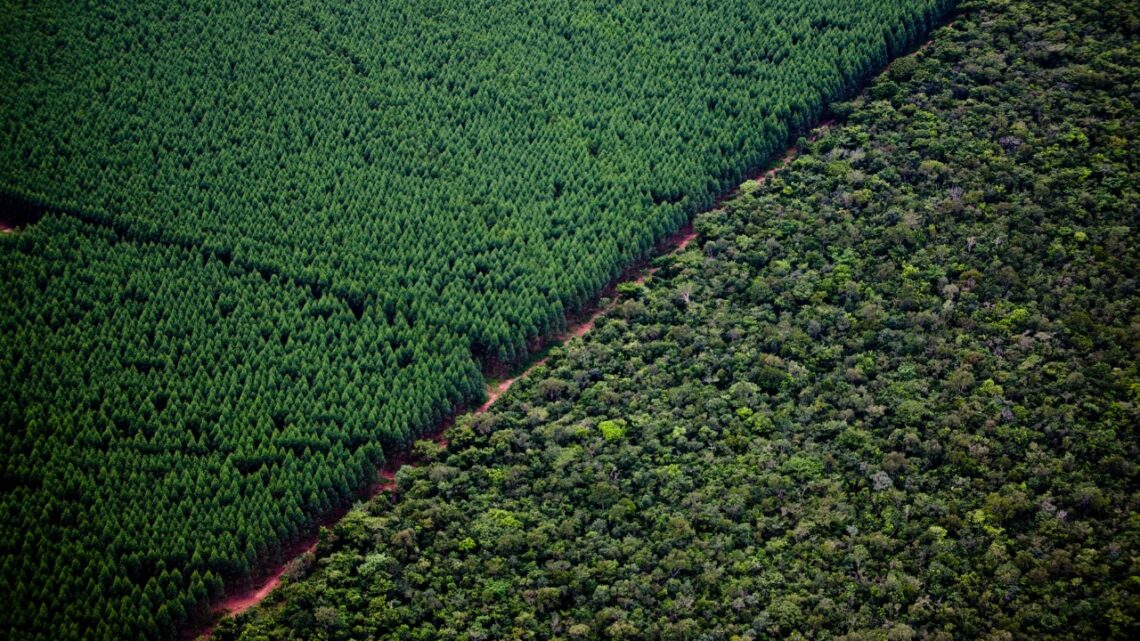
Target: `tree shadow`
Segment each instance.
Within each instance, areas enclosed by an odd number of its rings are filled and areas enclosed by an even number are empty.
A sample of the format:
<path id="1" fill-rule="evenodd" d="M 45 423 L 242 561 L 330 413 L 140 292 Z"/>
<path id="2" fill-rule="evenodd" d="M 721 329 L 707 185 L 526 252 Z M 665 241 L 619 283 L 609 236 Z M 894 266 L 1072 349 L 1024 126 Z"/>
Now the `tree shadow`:
<path id="1" fill-rule="evenodd" d="M 0 228 L 6 231 L 13 231 L 25 228 L 38 222 L 51 208 L 38 202 L 13 194 L 5 192 L 0 192 Z"/>

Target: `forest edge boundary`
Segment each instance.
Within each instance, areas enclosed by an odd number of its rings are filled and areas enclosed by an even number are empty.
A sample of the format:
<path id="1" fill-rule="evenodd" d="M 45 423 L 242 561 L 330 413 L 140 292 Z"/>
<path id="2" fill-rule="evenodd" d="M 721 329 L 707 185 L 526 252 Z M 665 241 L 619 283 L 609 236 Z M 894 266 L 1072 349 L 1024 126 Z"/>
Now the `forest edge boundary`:
<path id="1" fill-rule="evenodd" d="M 649 255 L 631 264 L 598 295 L 592 304 L 567 318 L 566 330 L 552 336 L 541 337 L 529 345 L 530 357 L 520 364 L 510 365 L 492 361 L 483 367 L 484 376 L 488 376 L 485 403 L 474 409 L 461 408 L 420 440 L 433 442 L 442 448 L 447 448 L 446 433 L 461 415 L 485 413 L 518 380 L 546 362 L 546 351 L 572 338 L 581 337 L 592 328 L 599 317 L 614 308 L 618 301 L 614 297 L 618 286 L 624 283 L 642 284 L 658 270 L 652 264 L 654 259 L 682 252 L 700 236 L 690 221 L 659 243 Z M 185 639 L 209 639 L 215 626 L 225 618 L 239 616 L 262 602 L 282 581 L 286 575 L 302 569 L 314 560 L 325 529 L 341 520 L 353 506 L 347 504 L 318 518 L 316 532 L 287 546 L 283 556 L 285 560 L 266 566 L 246 580 L 236 583 L 209 609 L 210 620 L 188 628 L 181 636 Z M 386 455 L 385 462 L 377 471 L 377 480 L 360 491 L 359 499 L 366 503 L 383 492 L 396 490 L 396 474 L 403 465 L 418 465 L 419 461 L 409 451 Z M 782 157 L 760 170 L 751 180 L 757 182 L 768 180 L 791 163 L 799 153 L 799 146 L 791 145 Z M 833 116 L 826 115 L 812 130 L 808 140 L 814 142 L 837 122 Z M 717 198 L 711 211 L 741 192 L 738 186 Z"/>

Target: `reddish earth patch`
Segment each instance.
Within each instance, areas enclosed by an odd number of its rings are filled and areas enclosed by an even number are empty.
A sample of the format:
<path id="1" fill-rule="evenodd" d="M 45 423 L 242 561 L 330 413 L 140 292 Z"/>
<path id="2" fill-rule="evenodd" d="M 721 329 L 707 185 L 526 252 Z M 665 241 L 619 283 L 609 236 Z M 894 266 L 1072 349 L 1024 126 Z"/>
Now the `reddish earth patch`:
<path id="1" fill-rule="evenodd" d="M 298 558 L 294 558 L 275 567 L 258 586 L 251 586 L 249 590 L 236 593 L 228 596 L 221 601 L 213 608 L 214 612 L 228 616 L 236 616 L 261 602 L 280 582 L 287 570 L 296 562 Z M 314 540 L 301 551 L 298 557 L 314 554 L 318 542 Z"/>
<path id="2" fill-rule="evenodd" d="M 290 561 L 273 566 L 255 578 L 229 587 L 226 596 L 211 608 L 212 621 L 208 625 L 187 631 L 183 638 L 209 639 L 215 623 L 228 616 L 237 616 L 263 601 L 279 584 L 292 565 L 299 560 L 316 553 L 317 537 L 315 533 L 291 545 L 283 557 Z M 538 339 L 530 346 L 533 354 L 550 345 L 582 336 L 594 327 L 596 320 L 604 313 L 614 308 L 618 301 L 614 298 L 618 285 L 627 282 L 644 283 L 657 271 L 643 258 L 627 268 L 599 294 L 597 301 L 608 300 L 605 306 L 597 303 L 568 319 L 566 330 L 553 336 Z M 396 490 L 396 473 L 404 465 L 417 465 L 410 451 L 391 456 L 378 472 L 378 481 L 360 493 L 361 500 L 368 500 L 384 492 Z M 546 362 L 543 357 L 527 364 L 521 372 L 513 375 L 504 375 L 488 384 L 485 403 L 469 412 L 473 414 L 484 413 L 521 378 Z M 690 222 L 657 245 L 652 256 L 664 256 L 685 250 L 699 235 Z M 465 411 L 461 411 L 446 420 L 427 438 L 446 448 L 448 444 L 445 433 Z M 793 160 L 798 150 L 791 147 L 781 162 L 757 176 L 756 180 L 765 181 Z M 318 521 L 321 526 L 329 526 L 340 520 L 350 508 L 341 508 Z M 835 122 L 827 119 L 815 129 L 810 139 L 815 140 Z M 504 372 L 506 366 L 493 364 L 487 368 L 492 374 Z M 717 199 L 717 206 L 726 199 L 736 195 L 736 189 Z"/>
<path id="3" fill-rule="evenodd" d="M 476 413 L 482 413 L 487 411 L 498 399 L 505 392 L 514 384 L 518 377 L 509 378 L 488 386 L 486 394 L 486 400 L 476 411 Z M 543 362 L 546 359 L 541 359 L 536 365 Z"/>
<path id="4" fill-rule="evenodd" d="M 680 231 L 683 232 L 677 237 L 677 241 L 675 246 L 671 253 L 683 251 L 691 242 L 697 238 L 699 234 L 693 229 L 692 225 L 688 225 Z"/>

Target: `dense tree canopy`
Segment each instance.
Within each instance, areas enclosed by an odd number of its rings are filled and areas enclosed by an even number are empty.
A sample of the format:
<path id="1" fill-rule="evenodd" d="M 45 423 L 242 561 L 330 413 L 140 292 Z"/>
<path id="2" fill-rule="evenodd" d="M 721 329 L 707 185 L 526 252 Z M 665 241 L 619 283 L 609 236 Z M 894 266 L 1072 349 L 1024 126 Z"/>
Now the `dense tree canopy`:
<path id="1" fill-rule="evenodd" d="M 827 101 L 850 89 L 923 34 L 951 3 L 947 0 L 874 0 L 853 11 L 846 1 L 514 0 L 479 4 L 439 0 L 304 2 L 289 0 L 181 2 L 5 2 L 0 18 L 0 165 L 0 187 L 126 230 L 131 238 L 204 248 L 253 270 L 275 273 L 405 317 L 412 324 L 445 327 L 468 338 L 481 356 L 511 361 L 525 354 L 526 341 L 557 327 L 566 309 L 577 309 L 634 259 L 783 146 L 788 136 L 816 118 Z"/>
<path id="2" fill-rule="evenodd" d="M 1140 254 L 1135 240 L 1140 180 L 1136 91 L 1140 83 L 1137 7 L 1122 0 L 1081 3 L 975 1 L 925 49 L 893 64 L 858 100 L 834 106 L 847 120 L 812 144 L 789 168 L 696 220 L 702 242 L 667 260 L 645 288 L 626 287 L 619 303 L 585 339 L 562 347 L 486 414 L 465 418 L 449 433 L 450 449 L 398 474 L 398 489 L 343 519 L 310 568 L 274 594 L 262 608 L 219 632 L 219 639 L 775 639 L 1130 639 L 1140 632 L 1138 426 L 1140 422 Z"/>
<path id="3" fill-rule="evenodd" d="M 540 336 L 550 335 L 623 268 L 819 116 L 826 102 L 850 91 L 924 33 L 953 4 L 948 0 L 874 0 L 852 8 L 840 0 L 670 1 L 348 2 L 191 0 L 164 2 L 0 0 L 0 209 L 57 212 L 18 234 L 0 236 L 0 587 L 12 606 L 0 609 L 0 636 L 17 639 L 162 639 L 201 611 L 226 580 L 242 577 L 314 525 L 314 516 L 349 501 L 389 450 L 405 448 L 452 412 L 483 399 L 481 366 L 519 361 Z"/>
<path id="4" fill-rule="evenodd" d="M 111 638 L 144 637 L 185 617 L 157 614 L 168 598 L 144 592 L 161 567 L 180 568 L 183 581 L 172 588 L 158 584 L 182 612 L 191 613 L 207 595 L 195 588 L 195 574 L 216 595 L 220 576 L 241 576 L 312 525 L 312 517 L 350 500 L 383 460 L 381 444 L 397 449 L 440 422 L 453 408 L 482 394 L 482 379 L 463 340 L 448 334 L 426 335 L 417 343 L 397 342 L 386 323 L 369 312 L 358 318 L 335 297 L 313 298 L 308 289 L 259 276 L 171 246 L 117 242 L 115 234 L 67 218 L 49 217 L 0 252 L 0 268 L 6 289 L 0 316 L 0 387 L 8 391 L 0 401 L 0 448 L 3 452 L 0 535 L 5 593 L 23 603 L 47 606 L 5 609 L 6 625 L 47 635 L 62 620 L 81 627 L 57 632 L 68 638 L 105 618 Z"/>

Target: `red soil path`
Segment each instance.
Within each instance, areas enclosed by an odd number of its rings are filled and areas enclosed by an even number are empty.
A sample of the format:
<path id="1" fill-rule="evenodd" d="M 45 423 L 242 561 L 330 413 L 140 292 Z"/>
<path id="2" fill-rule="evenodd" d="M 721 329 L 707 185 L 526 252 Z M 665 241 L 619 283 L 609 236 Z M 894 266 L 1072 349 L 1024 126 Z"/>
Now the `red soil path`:
<path id="1" fill-rule="evenodd" d="M 210 609 L 211 621 L 206 625 L 188 630 L 182 636 L 186 639 L 209 639 L 216 623 L 226 617 L 239 615 L 263 601 L 279 584 L 291 568 L 311 560 L 316 552 L 318 538 L 315 533 L 294 543 L 282 555 L 287 561 L 271 566 L 254 577 L 228 587 L 226 595 Z M 532 346 L 535 353 L 544 347 L 582 336 L 593 328 L 597 319 L 616 305 L 617 301 L 612 299 L 618 285 L 625 282 L 644 283 L 657 271 L 647 260 L 641 260 L 630 266 L 599 295 L 598 301 L 608 300 L 606 305 L 597 304 L 568 319 L 566 330 L 556 335 L 542 339 Z M 360 499 L 367 500 L 396 488 L 395 474 L 404 464 L 417 465 L 409 451 L 390 457 L 378 472 L 378 481 L 360 493 Z M 485 412 L 518 380 L 546 362 L 546 357 L 528 363 L 520 373 L 488 382 L 485 403 L 469 412 L 476 415 Z M 663 256 L 684 251 L 700 235 L 689 223 L 656 246 L 653 256 Z M 793 161 L 798 151 L 793 146 L 780 162 L 756 176 L 755 180 L 763 182 Z M 447 448 L 446 431 L 456 422 L 454 416 L 445 421 L 428 438 L 442 447 Z M 342 508 L 324 516 L 318 522 L 321 527 L 336 524 L 350 508 Z M 814 130 L 810 140 L 815 140 L 835 122 L 827 119 Z M 714 208 L 738 193 L 734 189 L 717 200 Z"/>
<path id="2" fill-rule="evenodd" d="M 237 615 L 260 603 L 280 582 L 285 572 L 298 560 L 294 558 L 273 568 L 269 574 L 260 581 L 261 585 L 253 585 L 247 590 L 242 590 L 227 596 L 215 606 L 212 611 L 216 613 Z M 304 557 L 315 552 L 317 542 L 314 540 L 301 550 L 297 557 Z M 209 630 L 205 635 L 209 637 Z"/>

